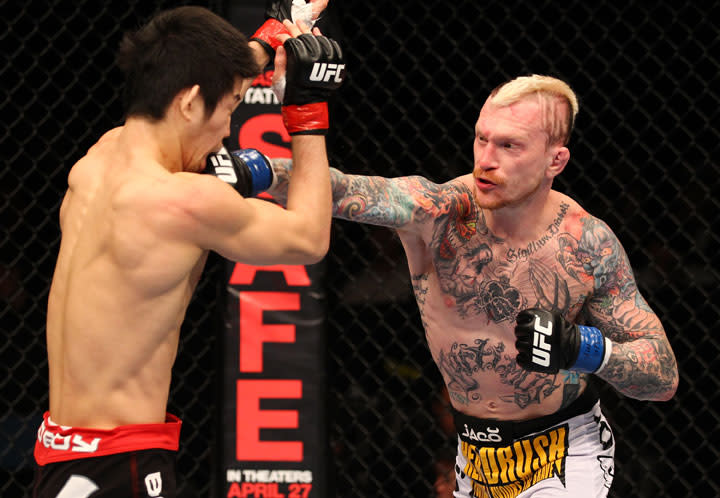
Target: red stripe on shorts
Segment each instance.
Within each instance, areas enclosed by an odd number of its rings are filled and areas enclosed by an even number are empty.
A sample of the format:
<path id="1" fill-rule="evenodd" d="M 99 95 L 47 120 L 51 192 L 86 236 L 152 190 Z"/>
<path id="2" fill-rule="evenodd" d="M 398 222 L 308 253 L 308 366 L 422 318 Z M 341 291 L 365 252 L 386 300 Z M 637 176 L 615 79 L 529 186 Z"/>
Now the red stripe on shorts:
<path id="1" fill-rule="evenodd" d="M 167 414 L 165 423 L 124 425 L 111 429 L 100 429 L 60 426 L 50 421 L 47 411 L 39 429 L 34 451 L 35 461 L 41 466 L 49 463 L 101 456 L 139 450 L 156 449 L 178 450 L 181 425 L 181 420 L 173 415 Z"/>

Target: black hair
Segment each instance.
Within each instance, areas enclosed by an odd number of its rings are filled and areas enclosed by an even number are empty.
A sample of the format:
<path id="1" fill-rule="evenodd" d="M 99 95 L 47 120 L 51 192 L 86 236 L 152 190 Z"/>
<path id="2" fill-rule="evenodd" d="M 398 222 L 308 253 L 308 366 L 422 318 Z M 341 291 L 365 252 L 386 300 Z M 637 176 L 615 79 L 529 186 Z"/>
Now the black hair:
<path id="1" fill-rule="evenodd" d="M 120 44 L 117 59 L 118 66 L 126 75 L 125 100 L 127 116 L 140 116 L 156 120 L 163 119 L 171 102 L 181 90 L 198 85 L 205 107 L 206 117 L 213 113 L 221 97 L 232 91 L 237 77 L 250 78 L 258 75 L 260 71 L 246 37 L 227 21 L 205 8 L 194 6 L 186 6 L 160 12 L 137 31 L 125 34 Z"/>

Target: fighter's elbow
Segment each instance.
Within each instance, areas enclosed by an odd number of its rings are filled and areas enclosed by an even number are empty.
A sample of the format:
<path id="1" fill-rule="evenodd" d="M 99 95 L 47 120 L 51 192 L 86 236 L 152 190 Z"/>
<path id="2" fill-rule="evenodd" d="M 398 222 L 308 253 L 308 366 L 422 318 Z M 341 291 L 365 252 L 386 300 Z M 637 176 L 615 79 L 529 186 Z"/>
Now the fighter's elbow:
<path id="1" fill-rule="evenodd" d="M 319 262 L 325 258 L 329 248 L 328 244 L 324 246 L 317 246 L 312 250 L 306 253 L 305 258 L 304 264 L 314 264 Z"/>
<path id="2" fill-rule="evenodd" d="M 298 248 L 298 254 L 302 264 L 314 264 L 320 262 L 326 255 L 329 249 L 330 240 L 329 233 L 327 236 L 323 235 L 313 236 L 308 237 L 301 242 Z"/>
<path id="3" fill-rule="evenodd" d="M 674 397 L 677 392 L 678 387 L 679 383 L 679 376 L 676 368 L 667 388 L 663 394 L 665 395 L 659 401 L 669 401 Z"/>
<path id="4" fill-rule="evenodd" d="M 638 399 L 643 399 L 649 401 L 669 401 L 674 397 L 677 391 L 679 381 L 677 371 L 676 369 L 673 374 L 669 375 L 666 379 L 660 380 L 660 382 L 655 384 L 656 388 L 641 394 L 639 393 Z"/>
<path id="5" fill-rule="evenodd" d="M 679 373 L 677 363 L 673 354 L 671 361 L 666 362 L 669 363 L 666 367 L 666 373 L 665 375 L 667 380 L 666 387 L 662 401 L 667 401 L 673 398 L 677 391 L 679 384 Z"/>

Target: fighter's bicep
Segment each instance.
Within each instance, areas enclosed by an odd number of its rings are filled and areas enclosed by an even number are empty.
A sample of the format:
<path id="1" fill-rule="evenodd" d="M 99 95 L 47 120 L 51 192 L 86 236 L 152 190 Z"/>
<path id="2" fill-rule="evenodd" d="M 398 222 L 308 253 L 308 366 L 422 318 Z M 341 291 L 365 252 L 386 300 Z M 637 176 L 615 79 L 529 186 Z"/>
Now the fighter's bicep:
<path id="1" fill-rule="evenodd" d="M 320 241 L 325 239 L 317 233 L 316 223 L 305 213 L 287 210 L 274 204 L 258 199 L 247 199 L 245 203 L 245 216 L 243 224 L 233 233 L 223 240 L 223 245 L 216 250 L 222 255 L 232 260 L 261 265 L 276 264 L 305 264 L 319 260 L 327 251 L 327 245 Z"/>
<path id="2" fill-rule="evenodd" d="M 236 233 L 246 224 L 252 212 L 247 205 L 247 201 L 230 186 L 218 178 L 208 175 L 176 175 L 177 179 L 164 195 L 160 193 L 157 200 L 161 204 L 162 216 L 154 216 L 161 219 L 165 236 L 193 243 L 206 250 L 217 250 L 219 245 Z"/>
<path id="3" fill-rule="evenodd" d="M 307 215 L 287 210 L 270 202 L 253 198 L 244 198 L 223 182 L 211 177 L 203 176 L 196 179 L 190 196 L 187 200 L 186 219 L 186 237 L 203 249 L 214 251 L 227 259 L 253 264 L 300 263 L 307 262 L 321 252 L 319 238 L 315 236 L 315 224 Z"/>
<path id="4" fill-rule="evenodd" d="M 656 334 L 664 334 L 662 326 L 659 319 L 640 292 L 628 256 L 620 243 L 616 238 L 613 244 L 613 262 L 604 269 L 605 277 L 600 285 L 596 285 L 593 293 L 589 296 L 584 310 L 590 323 L 604 331 L 611 339 L 622 342 Z"/>

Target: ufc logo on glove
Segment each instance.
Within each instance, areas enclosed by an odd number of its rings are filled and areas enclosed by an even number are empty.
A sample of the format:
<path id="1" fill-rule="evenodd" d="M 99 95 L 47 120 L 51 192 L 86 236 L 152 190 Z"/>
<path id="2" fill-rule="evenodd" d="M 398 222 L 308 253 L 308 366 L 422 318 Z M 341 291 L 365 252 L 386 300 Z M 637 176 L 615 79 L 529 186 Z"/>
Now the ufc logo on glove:
<path id="1" fill-rule="evenodd" d="M 316 62 L 313 66 L 309 79 L 310 81 L 321 82 L 319 81 L 329 82 L 330 78 L 334 76 L 334 81 L 338 83 L 343 82 L 342 73 L 345 67 L 345 64 L 326 63 Z"/>
<path id="2" fill-rule="evenodd" d="M 551 374 L 558 373 L 560 369 L 591 373 L 598 372 L 608 363 L 612 350 L 612 343 L 598 328 L 582 325 L 577 325 L 564 319 L 560 312 L 533 308 L 520 311 L 516 318 L 515 334 L 516 338 L 515 346 L 518 352 L 516 358 L 517 364 L 528 370 Z"/>
<path id="3" fill-rule="evenodd" d="M 532 362 L 540 366 L 547 367 L 550 365 L 550 356 L 552 349 L 551 344 L 547 343 L 546 338 L 552 337 L 552 321 L 549 321 L 546 326 L 543 326 L 540 321 L 540 316 L 535 317 L 534 327 L 532 357 Z"/>

